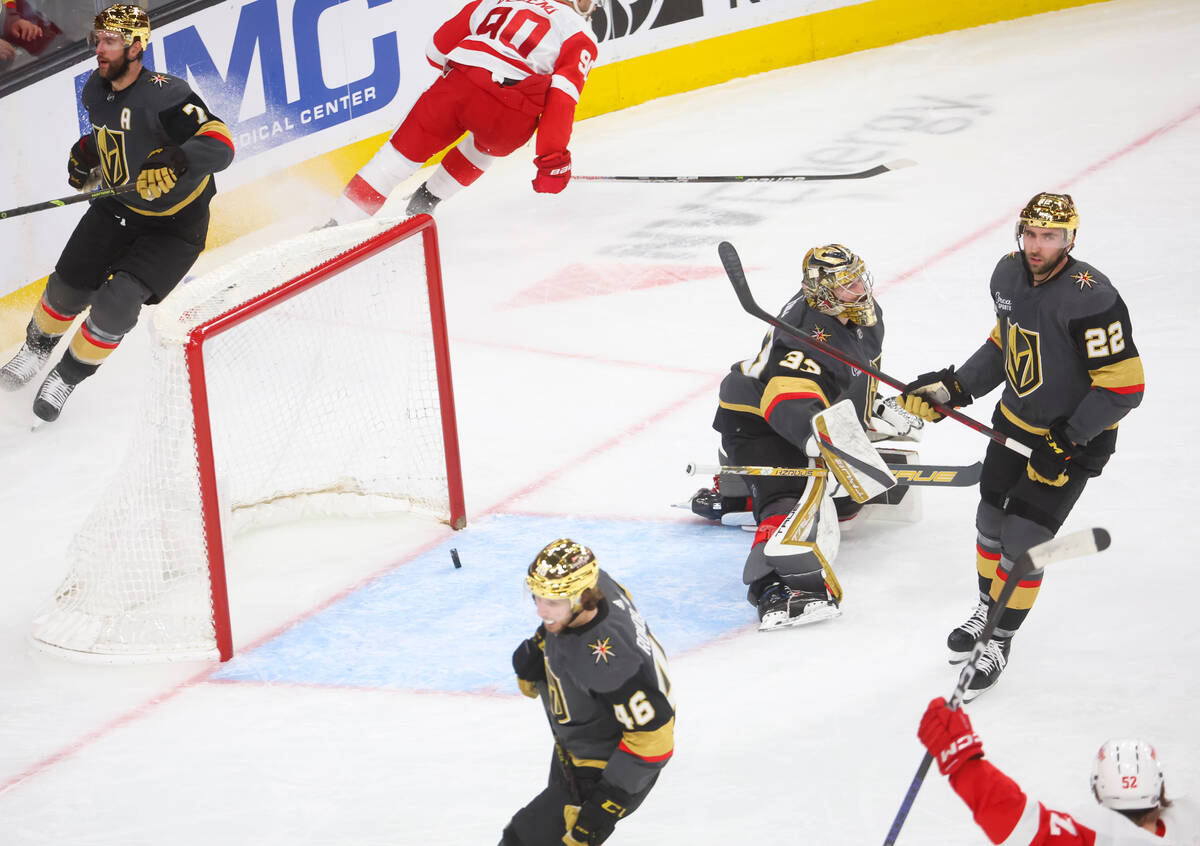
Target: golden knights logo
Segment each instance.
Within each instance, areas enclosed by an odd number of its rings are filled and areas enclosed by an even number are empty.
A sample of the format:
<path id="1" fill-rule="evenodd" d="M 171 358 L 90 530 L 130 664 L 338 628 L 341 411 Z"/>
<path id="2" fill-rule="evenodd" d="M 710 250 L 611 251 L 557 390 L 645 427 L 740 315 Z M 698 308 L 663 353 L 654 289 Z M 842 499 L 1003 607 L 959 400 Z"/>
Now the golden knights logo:
<path id="1" fill-rule="evenodd" d="M 117 186 L 125 184 L 130 177 L 126 154 L 125 133 L 121 130 L 111 130 L 104 126 L 95 127 L 95 137 L 105 183 L 110 186 Z"/>
<path id="2" fill-rule="evenodd" d="M 1043 378 L 1040 351 L 1040 334 L 1023 328 L 1009 320 L 1007 324 L 1005 350 L 1005 368 L 1008 381 L 1018 396 L 1024 396 L 1035 390 L 1042 384 Z"/>

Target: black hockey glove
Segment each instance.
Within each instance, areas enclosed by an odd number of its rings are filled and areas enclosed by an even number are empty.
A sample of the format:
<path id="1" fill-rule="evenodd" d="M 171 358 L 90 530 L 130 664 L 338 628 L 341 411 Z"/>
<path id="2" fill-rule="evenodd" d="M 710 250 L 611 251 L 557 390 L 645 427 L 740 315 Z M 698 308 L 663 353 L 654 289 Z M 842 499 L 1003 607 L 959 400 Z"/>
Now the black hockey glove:
<path id="1" fill-rule="evenodd" d="M 933 408 L 934 404 L 959 408 L 970 404 L 972 400 L 971 394 L 961 383 L 952 366 L 939 371 L 926 373 L 906 385 L 904 391 L 898 399 L 905 411 L 932 422 L 940 421 L 945 416 Z"/>
<path id="2" fill-rule="evenodd" d="M 1034 448 L 1027 466 L 1027 475 L 1031 480 L 1055 487 L 1063 486 L 1069 479 L 1070 462 L 1080 452 L 1080 448 L 1066 434 L 1066 420 L 1061 420 L 1051 425 L 1041 444 Z"/>
<path id="3" fill-rule="evenodd" d="M 564 815 L 569 824 L 563 839 L 564 846 L 592 846 L 603 843 L 614 831 L 617 821 L 627 814 L 630 801 L 629 796 L 601 779 L 589 797 L 580 807 L 576 817 L 572 823 L 569 814 Z"/>
<path id="4" fill-rule="evenodd" d="M 68 181 L 72 188 L 78 191 L 84 190 L 89 182 L 93 182 L 95 169 L 100 165 L 100 159 L 90 152 L 85 145 L 85 136 L 78 141 L 71 147 L 68 164 Z"/>
<path id="5" fill-rule="evenodd" d="M 179 177 L 187 172 L 188 162 L 186 155 L 179 146 L 167 146 L 152 151 L 143 162 L 137 180 L 137 191 L 145 200 L 154 200 L 167 193 L 174 188 Z"/>
<path id="6" fill-rule="evenodd" d="M 520 643 L 514 652 L 512 658 L 513 667 L 518 679 L 518 685 L 523 694 L 531 698 L 537 698 L 536 682 L 547 681 L 544 652 L 545 632 L 544 626 L 539 626 L 534 635 Z"/>

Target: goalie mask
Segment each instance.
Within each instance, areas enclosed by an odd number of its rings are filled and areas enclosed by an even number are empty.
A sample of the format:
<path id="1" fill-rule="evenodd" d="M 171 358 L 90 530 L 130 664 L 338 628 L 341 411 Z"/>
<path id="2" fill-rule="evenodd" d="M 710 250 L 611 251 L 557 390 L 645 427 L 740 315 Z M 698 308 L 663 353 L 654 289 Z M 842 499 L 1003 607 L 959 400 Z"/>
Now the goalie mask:
<path id="1" fill-rule="evenodd" d="M 597 586 L 599 574 L 599 568 L 594 555 L 590 549 L 572 540 L 564 538 L 553 541 L 540 551 L 528 568 L 526 584 L 533 596 L 549 599 L 570 599 L 572 612 L 577 613 L 581 607 L 580 598 L 586 590 Z"/>
<path id="2" fill-rule="evenodd" d="M 135 5 L 117 4 L 106 8 L 95 17 L 89 40 L 94 46 L 99 39 L 107 35 L 119 36 L 123 41 L 126 48 L 130 47 L 135 40 L 140 40 L 143 50 L 150 44 L 150 22 L 145 10 Z"/>
<path id="3" fill-rule="evenodd" d="M 1154 748 L 1147 742 L 1136 739 L 1118 739 L 1105 742 L 1100 749 L 1094 762 L 1091 779 L 1094 794 L 1098 802 L 1106 807 L 1116 810 L 1149 810 L 1159 806 L 1162 798 L 1164 780 Z"/>
<path id="4" fill-rule="evenodd" d="M 873 326 L 877 321 L 873 293 L 873 281 L 861 258 L 839 243 L 810 249 L 804 257 L 802 265 L 804 295 L 809 306 L 828 315 L 845 318 L 860 326 Z"/>

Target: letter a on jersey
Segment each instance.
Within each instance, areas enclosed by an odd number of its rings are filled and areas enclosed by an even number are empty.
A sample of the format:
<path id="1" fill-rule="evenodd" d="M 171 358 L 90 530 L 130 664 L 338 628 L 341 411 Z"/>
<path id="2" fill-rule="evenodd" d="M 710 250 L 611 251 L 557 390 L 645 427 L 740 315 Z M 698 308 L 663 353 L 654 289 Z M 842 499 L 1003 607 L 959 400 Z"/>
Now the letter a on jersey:
<path id="1" fill-rule="evenodd" d="M 1042 383 L 1043 377 L 1040 353 L 1040 333 L 1024 329 L 1010 320 L 1007 324 L 1007 335 L 1005 368 L 1008 381 L 1018 396 L 1025 396 L 1038 388 Z"/>

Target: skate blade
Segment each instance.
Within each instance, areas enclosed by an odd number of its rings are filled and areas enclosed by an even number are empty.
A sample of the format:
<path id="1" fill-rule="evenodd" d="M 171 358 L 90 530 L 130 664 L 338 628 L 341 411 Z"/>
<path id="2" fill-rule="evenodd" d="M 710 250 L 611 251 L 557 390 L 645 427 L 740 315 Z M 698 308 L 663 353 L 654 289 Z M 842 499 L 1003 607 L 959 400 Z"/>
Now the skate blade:
<path id="1" fill-rule="evenodd" d="M 966 662 L 970 656 L 970 652 L 963 653 L 951 651 L 948 654 L 948 663 L 952 666 L 957 666 Z"/>
<path id="2" fill-rule="evenodd" d="M 786 611 L 772 612 L 765 615 L 760 622 L 759 631 L 769 631 L 786 628 L 792 628 L 839 617 L 842 613 L 841 608 L 830 603 L 810 603 L 801 614 L 795 617 L 790 617 Z"/>

